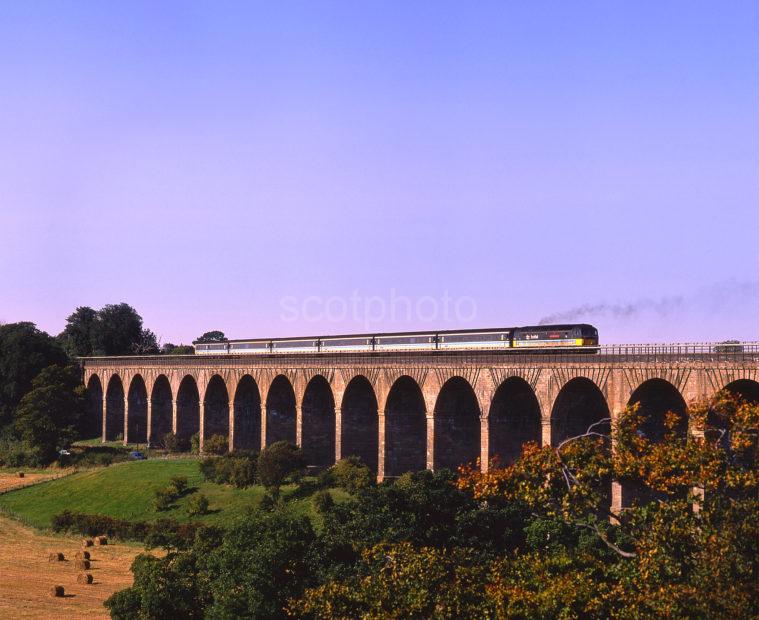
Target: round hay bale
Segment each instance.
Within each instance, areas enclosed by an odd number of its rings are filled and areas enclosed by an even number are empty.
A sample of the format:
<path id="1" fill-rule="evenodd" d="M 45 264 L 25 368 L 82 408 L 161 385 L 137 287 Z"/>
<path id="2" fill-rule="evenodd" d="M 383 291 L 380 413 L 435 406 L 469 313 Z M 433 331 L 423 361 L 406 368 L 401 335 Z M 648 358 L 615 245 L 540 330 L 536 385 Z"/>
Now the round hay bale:
<path id="1" fill-rule="evenodd" d="M 65 593 L 65 588 L 61 585 L 57 585 L 52 587 L 50 591 L 50 595 L 53 597 L 63 597 Z"/>
<path id="2" fill-rule="evenodd" d="M 92 539 L 83 539 L 82 542 L 82 546 L 85 547 L 90 547 L 94 544 Z"/>
<path id="3" fill-rule="evenodd" d="M 55 562 L 64 561 L 65 558 L 63 553 L 58 552 L 54 552 L 49 554 L 48 559 L 49 562 Z"/>
<path id="4" fill-rule="evenodd" d="M 25 476 L 25 472 L 21 471 L 20 470 L 17 474 L 18 478 L 24 478 Z"/>
<path id="5" fill-rule="evenodd" d="M 82 550 L 77 552 L 75 556 L 77 560 L 89 560 L 91 556 L 90 557 L 90 553 L 91 552 Z"/>
<path id="6" fill-rule="evenodd" d="M 77 583 L 84 584 L 92 584 L 93 582 L 93 575 L 89 573 L 80 573 L 77 577 Z"/>
<path id="7" fill-rule="evenodd" d="M 107 545 L 108 543 L 107 537 L 103 536 L 100 536 L 96 538 L 96 541 L 98 545 Z"/>
<path id="8" fill-rule="evenodd" d="M 77 560 L 76 563 L 76 568 L 82 570 L 89 570 L 90 568 L 90 561 L 85 559 L 81 559 L 83 560 Z"/>

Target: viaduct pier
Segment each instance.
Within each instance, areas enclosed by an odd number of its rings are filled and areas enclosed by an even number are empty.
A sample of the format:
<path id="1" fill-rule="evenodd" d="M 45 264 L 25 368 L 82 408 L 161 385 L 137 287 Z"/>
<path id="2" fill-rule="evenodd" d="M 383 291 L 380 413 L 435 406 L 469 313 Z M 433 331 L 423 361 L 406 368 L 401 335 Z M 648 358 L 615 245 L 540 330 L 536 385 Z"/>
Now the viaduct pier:
<path id="1" fill-rule="evenodd" d="M 455 351 L 156 356 L 86 358 L 81 360 L 90 416 L 98 420 L 104 441 L 123 437 L 124 443 L 159 443 L 169 431 L 186 441 L 197 433 L 201 446 L 213 434 L 228 435 L 230 450 L 257 449 L 283 439 L 301 445 L 309 465 L 325 467 L 348 455 L 358 455 L 382 480 L 411 470 L 453 468 L 480 457 L 483 468 L 494 455 L 507 464 L 518 455 L 524 441 L 553 445 L 585 431 L 595 421 L 614 417 L 627 406 L 636 402 L 652 420 L 662 420 L 669 410 L 687 416 L 688 403 L 727 389 L 759 402 L 759 344 L 630 345 L 601 347 L 597 353 L 563 352 Z"/>

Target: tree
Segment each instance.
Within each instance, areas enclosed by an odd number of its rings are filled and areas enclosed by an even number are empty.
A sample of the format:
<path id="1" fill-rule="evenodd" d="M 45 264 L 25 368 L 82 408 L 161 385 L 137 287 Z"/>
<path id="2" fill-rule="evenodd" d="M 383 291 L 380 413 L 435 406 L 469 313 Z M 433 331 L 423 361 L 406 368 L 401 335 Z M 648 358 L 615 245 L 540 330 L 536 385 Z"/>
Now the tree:
<path id="1" fill-rule="evenodd" d="M 276 512 L 256 515 L 241 522 L 226 533 L 220 546 L 208 552 L 196 546 L 195 552 L 198 556 L 204 582 L 208 584 L 207 598 L 213 602 L 206 611 L 206 617 L 221 618 L 279 618 L 284 616 L 283 610 L 288 600 L 301 594 L 305 586 L 314 584 L 315 573 L 310 562 L 312 546 L 315 540 L 315 533 L 307 518 Z"/>
<path id="2" fill-rule="evenodd" d="M 17 409 L 15 419 L 15 430 L 18 437 L 27 447 L 31 464 L 44 465 L 54 460 L 58 449 L 66 447 L 77 438 L 84 419 L 84 388 L 81 384 L 78 367 L 70 367 L 50 366 L 42 371 L 33 381 L 32 388 L 22 399 Z"/>
<path id="3" fill-rule="evenodd" d="M 140 340 L 132 345 L 132 352 L 138 355 L 152 355 L 157 354 L 160 352 L 156 335 L 150 329 L 144 329 L 141 331 Z"/>
<path id="4" fill-rule="evenodd" d="M 98 311 L 96 321 L 93 327 L 93 348 L 96 355 L 129 355 L 134 353 L 136 345 L 138 348 L 143 341 L 144 336 L 142 327 L 143 323 L 142 319 L 133 307 L 125 303 L 107 305 Z"/>
<path id="5" fill-rule="evenodd" d="M 194 347 L 190 345 L 176 345 L 172 343 L 165 343 L 161 348 L 161 353 L 165 355 L 185 355 L 194 354 Z"/>
<path id="6" fill-rule="evenodd" d="M 616 445 L 613 454 L 608 448 L 608 437 L 593 428 L 554 447 L 525 446 L 522 456 L 512 466 L 483 473 L 464 469 L 458 485 L 483 501 L 523 501 L 535 515 L 589 534 L 604 547 L 594 553 L 597 565 L 591 572 L 596 592 L 586 604 L 585 614 L 597 617 L 755 617 L 759 610 L 755 592 L 755 561 L 759 554 L 759 406 L 723 392 L 711 400 L 692 403 L 689 409 L 691 433 L 681 433 L 682 418 L 673 412 L 666 415 L 664 436 L 660 441 L 644 432 L 650 421 L 636 406 L 621 413 L 615 424 Z M 638 501 L 620 513 L 609 512 L 607 489 L 612 478 L 639 492 Z M 582 555 L 578 553 L 568 555 L 569 571 L 580 570 Z M 522 611 L 519 616 L 532 617 Z"/>
<path id="7" fill-rule="evenodd" d="M 160 558 L 145 554 L 138 555 L 132 565 L 134 585 L 113 595 L 103 603 L 109 610 L 113 619 L 123 620 L 138 618 L 184 618 L 189 620 L 202 618 L 205 605 L 199 595 L 199 582 L 195 555 L 188 553 L 178 553 L 174 552 Z"/>
<path id="8" fill-rule="evenodd" d="M 91 307 L 83 306 L 78 308 L 66 319 L 66 326 L 62 332 L 58 335 L 58 339 L 62 344 L 68 355 L 73 357 L 90 356 L 94 353 L 93 345 L 94 335 L 94 329 L 97 323 L 97 312 Z"/>
<path id="9" fill-rule="evenodd" d="M 225 334 L 221 331 L 216 330 L 212 331 L 206 332 L 195 341 L 201 343 L 226 342 Z"/>
<path id="10" fill-rule="evenodd" d="M 285 441 L 278 441 L 262 449 L 259 455 L 257 465 L 257 472 L 260 483 L 269 489 L 277 488 L 283 484 L 287 478 L 299 475 L 305 467 L 305 459 L 300 448 Z"/>
<path id="11" fill-rule="evenodd" d="M 60 343 L 46 333 L 38 330 L 33 323 L 22 322 L 20 323 L 0 325 L 0 428 L 9 424 L 12 420 L 13 412 L 23 396 L 32 388 L 32 382 L 42 369 L 52 365 L 67 365 L 68 359 Z"/>

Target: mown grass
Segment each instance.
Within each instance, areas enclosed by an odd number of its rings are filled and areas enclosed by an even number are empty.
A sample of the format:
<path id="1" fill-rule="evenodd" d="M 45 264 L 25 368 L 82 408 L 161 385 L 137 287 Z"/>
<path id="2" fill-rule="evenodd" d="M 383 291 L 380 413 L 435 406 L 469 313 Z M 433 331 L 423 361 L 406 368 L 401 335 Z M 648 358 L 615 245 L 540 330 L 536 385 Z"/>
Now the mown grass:
<path id="1" fill-rule="evenodd" d="M 40 529 L 49 528 L 53 516 L 65 510 L 104 515 L 123 519 L 151 521 L 161 518 L 172 518 L 178 521 L 199 521 L 222 525 L 232 522 L 258 506 L 265 493 L 261 486 L 239 489 L 226 485 L 205 482 L 200 474 L 197 460 L 156 460 L 121 463 L 77 473 L 66 477 L 8 492 L 0 497 L 0 509 Z M 187 476 L 190 492 L 181 497 L 171 509 L 158 512 L 153 506 L 155 490 L 168 486 L 171 477 Z M 315 518 L 311 500 L 312 492 L 304 492 L 293 484 L 282 488 L 282 495 L 289 509 L 296 513 Z M 191 495 L 198 492 L 204 494 L 210 502 L 210 514 L 200 517 L 189 517 L 185 508 Z M 335 501 L 344 501 L 349 495 L 334 488 L 331 492 Z"/>

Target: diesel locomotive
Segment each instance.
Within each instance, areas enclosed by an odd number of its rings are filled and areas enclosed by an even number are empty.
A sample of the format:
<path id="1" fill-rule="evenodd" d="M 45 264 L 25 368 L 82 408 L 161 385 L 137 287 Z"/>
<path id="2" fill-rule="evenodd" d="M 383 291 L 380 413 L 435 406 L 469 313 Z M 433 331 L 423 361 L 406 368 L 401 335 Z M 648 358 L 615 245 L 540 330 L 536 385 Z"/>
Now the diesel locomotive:
<path id="1" fill-rule="evenodd" d="M 510 349 L 549 350 L 560 348 L 593 352 L 598 351 L 598 330 L 590 324 L 569 324 L 503 328 L 425 332 L 410 332 L 286 338 L 229 340 L 221 342 L 193 342 L 196 354 L 212 355 L 239 354 L 274 354 L 340 352 L 371 352 L 417 350 L 441 351 L 446 350 L 501 350 Z"/>

